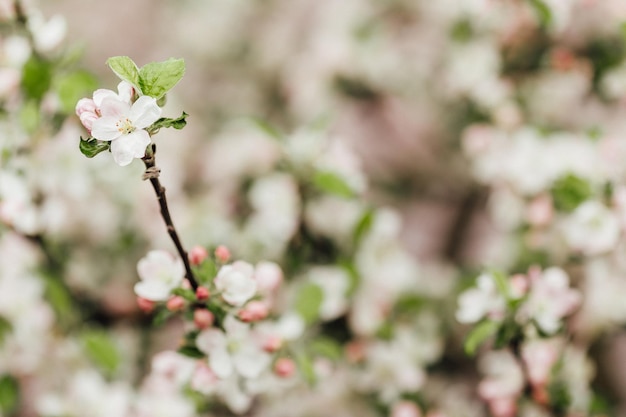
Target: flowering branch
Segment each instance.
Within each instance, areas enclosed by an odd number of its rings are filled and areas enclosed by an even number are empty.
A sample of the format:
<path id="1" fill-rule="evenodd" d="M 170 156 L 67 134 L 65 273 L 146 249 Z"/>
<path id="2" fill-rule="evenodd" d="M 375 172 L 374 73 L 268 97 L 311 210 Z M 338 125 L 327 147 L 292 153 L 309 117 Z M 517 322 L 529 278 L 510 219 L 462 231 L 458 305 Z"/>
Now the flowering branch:
<path id="1" fill-rule="evenodd" d="M 170 215 L 164 187 L 160 184 L 159 177 L 160 170 L 156 167 L 155 160 L 156 147 L 153 143 L 142 159 L 146 167 L 143 179 L 149 179 L 157 196 L 160 208 L 160 211 L 167 228 L 167 230 L 185 266 L 185 275 L 194 291 L 198 288 L 198 283 L 192 271 L 189 261 L 188 255 L 181 242 Z"/>

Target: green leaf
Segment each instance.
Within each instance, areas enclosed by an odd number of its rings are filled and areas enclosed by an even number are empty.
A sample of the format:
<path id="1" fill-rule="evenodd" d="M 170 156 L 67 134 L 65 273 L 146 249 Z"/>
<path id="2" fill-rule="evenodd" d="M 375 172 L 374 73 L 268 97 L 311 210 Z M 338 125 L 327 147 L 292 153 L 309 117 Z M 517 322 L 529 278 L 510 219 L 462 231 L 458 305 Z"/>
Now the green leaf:
<path id="1" fill-rule="evenodd" d="M 259 118 L 251 118 L 251 121 L 255 127 L 256 127 L 268 136 L 274 139 L 281 140 L 282 136 L 279 130 L 266 121 Z"/>
<path id="2" fill-rule="evenodd" d="M 500 294 L 508 300 L 510 294 L 508 281 L 504 274 L 498 271 L 495 271 L 490 274 L 493 278 L 497 288 Z"/>
<path id="3" fill-rule="evenodd" d="M 13 377 L 9 375 L 5 375 L 0 378 L 0 411 L 8 415 L 13 413 L 17 408 L 19 404 L 20 396 L 20 388 L 17 380 Z"/>
<path id="4" fill-rule="evenodd" d="M 63 76 L 56 81 L 56 88 L 61 104 L 61 108 L 64 113 L 71 114 L 73 113 L 77 102 L 79 100 L 98 88 L 98 81 L 95 76 L 88 72 L 80 70 Z"/>
<path id="5" fill-rule="evenodd" d="M 188 357 L 196 359 L 201 359 L 206 357 L 206 355 L 196 347 L 191 345 L 181 346 L 177 351 L 177 352 Z"/>
<path id="6" fill-rule="evenodd" d="M 50 88 L 52 80 L 52 65 L 46 61 L 33 56 L 24 65 L 22 71 L 22 76 L 21 85 L 24 92 L 27 97 L 35 100 L 40 101 L 44 95 Z"/>
<path id="7" fill-rule="evenodd" d="M 174 295 L 180 296 L 184 298 L 185 300 L 189 301 L 194 302 L 196 298 L 194 291 L 190 289 L 182 288 L 179 287 L 172 290 L 171 293 Z"/>
<path id="8" fill-rule="evenodd" d="M 342 348 L 338 342 L 330 338 L 326 337 L 320 337 L 314 340 L 313 340 L 310 346 L 311 352 L 317 355 L 325 357 L 334 360 L 338 360 L 342 358 L 343 352 Z"/>
<path id="9" fill-rule="evenodd" d="M 2 345 L 6 337 L 11 333 L 12 329 L 12 324 L 7 320 L 3 317 L 0 316 L 0 346 Z"/>
<path id="10" fill-rule="evenodd" d="M 149 63 L 142 67 L 139 71 L 139 87 L 143 94 L 159 99 L 162 97 L 181 80 L 185 72 L 185 65 L 184 60 L 171 58 L 165 61 Z"/>
<path id="11" fill-rule="evenodd" d="M 498 331 L 500 324 L 497 322 L 487 320 L 479 323 L 471 331 L 466 338 L 464 345 L 464 349 L 467 355 L 474 356 L 479 346 L 490 337 L 494 335 Z"/>
<path id="12" fill-rule="evenodd" d="M 25 131 L 31 134 L 36 131 L 40 123 L 41 115 L 39 107 L 39 103 L 35 100 L 31 99 L 24 104 L 20 110 L 19 114 L 19 118 L 20 124 Z"/>
<path id="13" fill-rule="evenodd" d="M 82 136 L 79 145 L 80 152 L 88 158 L 92 158 L 101 152 L 109 150 L 110 146 L 110 142 L 103 141 L 99 141 L 93 138 L 83 139 Z"/>
<path id="14" fill-rule="evenodd" d="M 540 23 L 543 28 L 547 27 L 551 24 L 552 20 L 552 14 L 551 10 L 547 4 L 542 0 L 529 0 L 530 5 L 533 7 Z"/>
<path id="15" fill-rule="evenodd" d="M 587 181 L 572 174 L 567 174 L 566 176 L 562 177 L 555 182 L 551 191 L 555 207 L 561 211 L 570 212 L 577 208 L 582 203 L 591 197 L 592 191 L 590 184 Z"/>
<path id="16" fill-rule="evenodd" d="M 312 359 L 307 355 L 303 353 L 299 353 L 295 358 L 296 363 L 299 371 L 304 380 L 308 383 L 312 385 L 316 382 L 317 378 L 315 372 Z"/>
<path id="17" fill-rule="evenodd" d="M 358 244 L 366 233 L 369 231 L 373 223 L 375 216 L 375 212 L 372 208 L 368 208 L 359 220 L 355 227 L 353 234 L 353 240 L 355 244 Z"/>
<path id="18" fill-rule="evenodd" d="M 136 88 L 140 91 L 140 74 L 138 69 L 134 61 L 127 56 L 117 56 L 109 58 L 106 62 L 112 71 L 121 79 L 130 83 Z"/>
<path id="19" fill-rule="evenodd" d="M 295 310 L 299 313 L 306 323 L 313 323 L 318 317 L 320 307 L 323 301 L 323 290 L 317 285 L 312 283 L 308 283 L 301 287 L 297 295 Z"/>
<path id="20" fill-rule="evenodd" d="M 213 280 L 217 273 L 217 267 L 215 263 L 211 258 L 207 258 L 200 265 L 196 266 L 192 266 L 192 268 L 194 275 L 200 284 L 209 284 Z"/>
<path id="21" fill-rule="evenodd" d="M 99 330 L 88 330 L 83 333 L 81 339 L 84 351 L 89 358 L 104 372 L 111 377 L 121 363 L 121 356 L 116 345 L 111 338 L 106 332 Z"/>
<path id="22" fill-rule="evenodd" d="M 171 118 L 160 118 L 149 127 L 147 128 L 148 134 L 152 135 L 158 132 L 162 128 L 173 128 L 179 130 L 183 129 L 187 125 L 186 118 L 188 115 L 187 113 L 183 112 L 181 116 L 175 119 Z"/>
<path id="23" fill-rule="evenodd" d="M 166 322 L 172 317 L 174 316 L 174 313 L 164 308 L 158 310 L 154 316 L 152 321 L 152 325 L 156 327 L 163 325 Z"/>
<path id="24" fill-rule="evenodd" d="M 318 171 L 313 178 L 313 184 L 322 191 L 342 197 L 346 198 L 353 197 L 354 193 L 352 189 L 343 179 L 333 172 L 327 171 Z"/>

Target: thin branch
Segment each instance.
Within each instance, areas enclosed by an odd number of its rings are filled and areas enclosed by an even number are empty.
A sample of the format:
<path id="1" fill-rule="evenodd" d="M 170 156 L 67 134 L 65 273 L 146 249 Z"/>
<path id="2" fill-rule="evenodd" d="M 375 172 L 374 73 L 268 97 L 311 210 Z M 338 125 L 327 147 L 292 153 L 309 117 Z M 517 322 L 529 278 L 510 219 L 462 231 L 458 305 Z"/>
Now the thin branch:
<path id="1" fill-rule="evenodd" d="M 183 247 L 170 215 L 164 187 L 161 184 L 159 180 L 160 169 L 156 168 L 155 159 L 156 147 L 154 143 L 142 159 L 146 167 L 143 179 L 149 179 L 155 192 L 159 203 L 161 215 L 166 225 L 167 231 L 171 238 L 184 264 L 186 273 L 185 275 L 194 291 L 198 288 L 198 283 L 192 271 L 187 253 Z"/>

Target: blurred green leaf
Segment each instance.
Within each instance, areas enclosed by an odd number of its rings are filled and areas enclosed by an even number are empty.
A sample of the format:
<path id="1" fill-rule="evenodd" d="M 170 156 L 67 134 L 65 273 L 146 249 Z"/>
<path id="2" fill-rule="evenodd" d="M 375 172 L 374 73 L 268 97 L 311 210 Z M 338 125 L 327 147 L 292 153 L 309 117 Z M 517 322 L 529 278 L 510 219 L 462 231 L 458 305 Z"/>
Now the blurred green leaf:
<path id="1" fill-rule="evenodd" d="M 7 320 L 3 317 L 0 316 L 0 348 L 4 342 L 5 339 L 12 330 L 12 324 Z"/>
<path id="2" fill-rule="evenodd" d="M 311 343 L 310 348 L 311 352 L 317 355 L 325 357 L 334 360 L 339 360 L 343 355 L 343 350 L 340 344 L 336 341 L 330 338 L 326 337 L 321 337 L 314 339 Z"/>
<path id="3" fill-rule="evenodd" d="M 322 191 L 342 197 L 346 198 L 353 197 L 354 193 L 352 189 L 343 179 L 333 172 L 327 171 L 317 171 L 313 178 L 313 184 Z"/>
<path id="4" fill-rule="evenodd" d="M 201 359 L 206 357 L 206 355 L 195 346 L 191 345 L 186 345 L 181 347 L 176 351 L 179 353 L 188 357 L 196 359 Z"/>
<path id="5" fill-rule="evenodd" d="M 477 324 L 468 335 L 464 343 L 464 349 L 467 355 L 474 356 L 479 346 L 496 333 L 501 325 L 497 322 L 486 320 Z"/>
<path id="6" fill-rule="evenodd" d="M 215 277 L 217 273 L 217 267 L 215 263 L 211 258 L 207 258 L 200 265 L 191 267 L 193 268 L 194 275 L 200 284 L 207 284 L 211 282 Z"/>
<path id="7" fill-rule="evenodd" d="M 33 56 L 23 65 L 21 85 L 26 96 L 39 102 L 45 94 L 50 88 L 52 80 L 52 73 L 53 69 L 51 63 Z"/>
<path id="8" fill-rule="evenodd" d="M 140 76 L 139 71 L 134 61 L 127 56 L 118 56 L 109 58 L 106 62 L 113 72 L 121 79 L 133 85 L 136 89 L 141 91 L 140 86 Z"/>
<path id="9" fill-rule="evenodd" d="M 89 158 L 92 158 L 101 152 L 109 150 L 110 146 L 110 142 L 103 141 L 103 142 L 97 140 L 93 138 L 89 138 L 85 140 L 82 137 L 79 143 L 79 148 L 82 154 Z"/>
<path id="10" fill-rule="evenodd" d="M 60 77 L 56 83 L 56 88 L 61 104 L 61 108 L 64 113 L 73 114 L 77 101 L 86 96 L 98 88 L 98 81 L 95 76 L 86 71 L 80 70 Z"/>
<path id="11" fill-rule="evenodd" d="M 301 287 L 297 295 L 295 309 L 307 323 L 312 323 L 318 318 L 319 310 L 323 300 L 323 290 L 317 285 L 312 283 L 308 283 Z"/>
<path id="12" fill-rule="evenodd" d="M 82 345 L 86 354 L 103 372 L 109 376 L 113 375 L 121 363 L 121 357 L 120 352 L 108 333 L 101 330 L 94 330 L 86 330 L 81 336 Z"/>
<path id="13" fill-rule="evenodd" d="M 551 23 L 553 18 L 552 16 L 552 12 L 548 5 L 542 0 L 529 0 L 530 5 L 532 6 L 542 27 L 548 27 Z"/>
<path id="14" fill-rule="evenodd" d="M 592 190 L 590 184 L 585 180 L 572 174 L 567 174 L 566 176 L 562 177 L 555 182 L 551 191 L 555 207 L 561 211 L 570 212 L 577 208 L 580 204 L 588 199 L 592 194 Z"/>
<path id="15" fill-rule="evenodd" d="M 372 208 L 368 208 L 364 213 L 357 223 L 354 230 L 353 236 L 353 240 L 355 245 L 359 243 L 365 234 L 370 230 L 375 218 L 375 212 Z"/>
<path id="16" fill-rule="evenodd" d="M 303 353 L 299 353 L 295 358 L 296 363 L 299 371 L 304 380 L 311 385 L 315 384 L 317 380 L 311 357 Z"/>
<path id="17" fill-rule="evenodd" d="M 182 288 L 179 287 L 172 290 L 171 293 L 174 295 L 180 296 L 184 298 L 185 300 L 193 302 L 196 298 L 194 291 L 190 289 Z"/>
<path id="18" fill-rule="evenodd" d="M 159 99 L 165 95 L 170 90 L 181 80 L 185 72 L 185 65 L 184 60 L 171 58 L 165 61 L 148 63 L 139 70 L 139 86 L 143 94 Z"/>
<path id="19" fill-rule="evenodd" d="M 30 99 L 24 104 L 20 110 L 19 114 L 19 118 L 20 124 L 25 131 L 31 134 L 36 131 L 40 123 L 41 116 L 38 102 L 34 99 Z"/>
<path id="20" fill-rule="evenodd" d="M 7 414 L 11 414 L 16 411 L 19 404 L 20 396 L 20 388 L 17 380 L 13 377 L 9 375 L 5 375 L 0 378 L 0 411 Z"/>

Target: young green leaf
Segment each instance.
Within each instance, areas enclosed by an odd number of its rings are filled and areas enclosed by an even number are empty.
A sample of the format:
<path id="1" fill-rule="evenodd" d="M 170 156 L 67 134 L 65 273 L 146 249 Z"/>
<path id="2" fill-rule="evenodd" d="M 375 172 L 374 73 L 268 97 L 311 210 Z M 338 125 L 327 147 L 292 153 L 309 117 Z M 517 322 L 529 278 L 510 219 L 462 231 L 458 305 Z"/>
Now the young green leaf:
<path id="1" fill-rule="evenodd" d="M 117 56 L 109 58 L 106 62 L 112 71 L 121 79 L 133 85 L 136 89 L 140 89 L 140 78 L 139 71 L 134 61 L 127 56 Z"/>
<path id="2" fill-rule="evenodd" d="M 157 100 L 161 98 L 181 80 L 185 72 L 185 65 L 184 60 L 171 58 L 165 61 L 149 63 L 142 67 L 139 71 L 139 87 L 143 94 L 156 98 Z"/>
<path id="3" fill-rule="evenodd" d="M 47 61 L 32 56 L 24 65 L 22 71 L 22 76 L 21 85 L 24 92 L 27 97 L 39 101 L 49 89 L 52 81 L 53 69 L 51 64 Z"/>
<path id="4" fill-rule="evenodd" d="M 309 283 L 300 288 L 296 298 L 296 310 L 307 323 L 311 323 L 317 319 L 320 307 L 323 301 L 323 291 L 317 284 Z"/>
<path id="5" fill-rule="evenodd" d="M 9 375 L 5 375 L 0 378 L 0 412 L 4 413 L 8 415 L 12 414 L 17 408 L 19 404 L 19 385 L 17 380 L 13 377 Z"/>
<path id="6" fill-rule="evenodd" d="M 466 338 L 464 345 L 464 349 L 467 355 L 472 356 L 475 354 L 479 346 L 490 337 L 494 335 L 498 330 L 500 324 L 497 322 L 486 320 L 488 321 L 483 321 L 476 325 L 476 327 L 470 332 Z"/>
<path id="7" fill-rule="evenodd" d="M 147 129 L 148 133 L 152 135 L 158 132 L 162 128 L 173 128 L 179 130 L 184 128 L 187 125 L 186 118 L 188 115 L 187 113 L 183 112 L 181 116 L 177 118 L 161 118 L 159 119 L 149 127 Z"/>
<path id="8" fill-rule="evenodd" d="M 88 158 L 92 158 L 98 154 L 109 149 L 110 147 L 110 142 L 101 142 L 93 138 L 83 139 L 81 138 L 79 145 L 80 152 Z"/>
<path id="9" fill-rule="evenodd" d="M 334 173 L 329 171 L 318 171 L 313 178 L 313 184 L 322 191 L 342 197 L 346 198 L 353 197 L 354 193 L 351 187 L 340 177 Z"/>
<path id="10" fill-rule="evenodd" d="M 108 375 L 113 375 L 121 362 L 121 356 L 117 347 L 111 338 L 106 332 L 99 330 L 88 330 L 81 337 L 84 350 L 88 357 L 104 372 Z"/>

